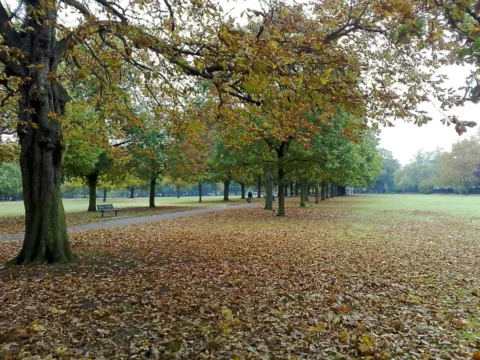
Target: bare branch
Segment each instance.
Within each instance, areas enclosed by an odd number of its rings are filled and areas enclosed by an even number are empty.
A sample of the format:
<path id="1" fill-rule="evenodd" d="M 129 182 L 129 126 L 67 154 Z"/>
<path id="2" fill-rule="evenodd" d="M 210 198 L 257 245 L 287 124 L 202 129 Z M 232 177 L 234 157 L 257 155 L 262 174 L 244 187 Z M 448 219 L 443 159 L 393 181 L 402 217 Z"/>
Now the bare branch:
<path id="1" fill-rule="evenodd" d="M 63 0 L 66 4 L 75 8 L 76 9 L 86 17 L 88 18 L 91 14 L 90 12 L 83 4 L 76 0 Z"/>
<path id="2" fill-rule="evenodd" d="M 120 8 L 120 6 L 114 3 L 104 0 L 94 0 L 98 3 L 109 10 L 116 16 L 118 17 L 123 24 L 127 24 L 128 20 L 124 13 L 124 10 Z M 116 8 L 119 8 L 123 11 L 121 12 Z"/>
<path id="3" fill-rule="evenodd" d="M 164 0 L 164 2 L 168 9 L 170 15 L 171 25 L 171 30 L 174 31 L 175 31 L 175 22 L 174 13 L 171 5 L 168 0 Z"/>

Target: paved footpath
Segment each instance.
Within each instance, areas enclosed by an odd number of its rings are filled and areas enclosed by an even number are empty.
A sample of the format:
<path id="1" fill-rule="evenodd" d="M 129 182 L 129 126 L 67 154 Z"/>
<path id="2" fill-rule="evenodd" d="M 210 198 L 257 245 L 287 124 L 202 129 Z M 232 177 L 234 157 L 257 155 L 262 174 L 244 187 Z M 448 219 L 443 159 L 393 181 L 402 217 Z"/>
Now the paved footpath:
<path id="1" fill-rule="evenodd" d="M 254 207 L 260 203 L 247 203 L 235 205 L 226 205 L 182 211 L 149 216 L 137 217 L 119 218 L 98 222 L 91 223 L 83 225 L 68 227 L 68 233 L 80 232 L 95 229 L 102 229 L 126 226 L 126 225 L 130 225 L 154 222 L 161 220 L 166 220 L 188 216 L 234 209 L 240 209 L 250 207 Z M 0 236 L 0 241 L 17 240 L 23 239 L 24 233 L 12 235 Z"/>

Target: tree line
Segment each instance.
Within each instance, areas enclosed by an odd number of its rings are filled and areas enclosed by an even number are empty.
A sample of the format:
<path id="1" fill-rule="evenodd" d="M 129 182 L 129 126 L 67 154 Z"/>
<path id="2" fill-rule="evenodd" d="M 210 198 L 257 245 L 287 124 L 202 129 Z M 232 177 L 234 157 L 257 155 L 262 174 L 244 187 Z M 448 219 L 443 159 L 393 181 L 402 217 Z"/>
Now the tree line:
<path id="1" fill-rule="evenodd" d="M 419 151 L 414 157 L 409 164 L 402 167 L 389 151 L 382 150 L 382 156 L 383 170 L 381 176 L 369 190 L 370 192 L 381 193 L 400 192 L 429 194 L 434 193 L 451 193 L 464 194 L 479 193 L 480 183 L 480 133 L 470 138 L 458 141 L 453 145 L 451 151 L 444 151 L 440 149 L 433 151 Z"/>

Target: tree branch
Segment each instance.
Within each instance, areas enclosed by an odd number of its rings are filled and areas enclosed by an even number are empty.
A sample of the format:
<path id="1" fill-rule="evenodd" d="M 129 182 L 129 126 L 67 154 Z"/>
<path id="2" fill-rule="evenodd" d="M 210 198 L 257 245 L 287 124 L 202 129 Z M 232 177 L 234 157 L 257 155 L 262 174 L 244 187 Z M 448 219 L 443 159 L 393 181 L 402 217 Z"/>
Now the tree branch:
<path id="1" fill-rule="evenodd" d="M 171 5 L 168 0 L 164 0 L 164 2 L 168 9 L 170 15 L 171 25 L 171 30 L 174 31 L 175 31 L 175 22 L 174 13 Z"/>
<path id="2" fill-rule="evenodd" d="M 83 15 L 87 18 L 92 15 L 91 14 L 90 12 L 83 4 L 76 0 L 63 0 L 65 4 L 66 4 L 73 7 L 79 11 Z"/>

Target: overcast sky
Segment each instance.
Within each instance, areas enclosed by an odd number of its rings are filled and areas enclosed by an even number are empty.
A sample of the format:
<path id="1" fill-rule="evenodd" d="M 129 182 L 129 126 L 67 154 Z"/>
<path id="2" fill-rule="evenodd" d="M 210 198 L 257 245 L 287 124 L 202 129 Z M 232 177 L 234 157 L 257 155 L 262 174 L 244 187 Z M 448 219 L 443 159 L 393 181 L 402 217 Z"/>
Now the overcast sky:
<path id="1" fill-rule="evenodd" d="M 410 123 L 396 122 L 394 128 L 382 128 L 380 146 L 392 152 L 402 165 L 407 164 L 412 158 L 414 154 L 420 150 L 432 151 L 439 147 L 448 151 L 453 143 L 473 135 L 478 131 L 478 128 L 468 129 L 467 133 L 460 137 L 456 132 L 453 125 L 449 126 L 441 124 L 440 120 L 444 117 L 441 112 L 451 115 L 455 115 L 462 120 L 474 121 L 480 124 L 480 118 L 478 114 L 480 110 L 480 104 L 473 104 L 471 103 L 466 106 L 455 108 L 447 112 L 438 109 L 431 104 L 426 104 L 422 107 L 429 115 L 433 119 L 429 124 L 418 127 Z M 448 85 L 457 88 L 464 85 L 465 79 L 469 74 L 471 68 L 456 66 L 451 66 L 442 70 L 442 73 L 446 73 L 449 77 Z"/>

